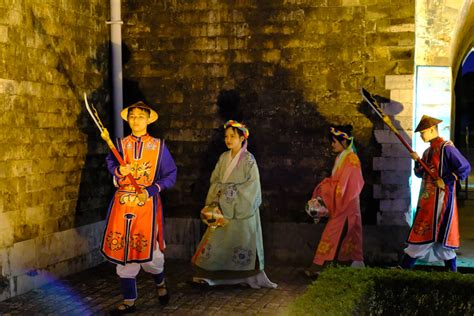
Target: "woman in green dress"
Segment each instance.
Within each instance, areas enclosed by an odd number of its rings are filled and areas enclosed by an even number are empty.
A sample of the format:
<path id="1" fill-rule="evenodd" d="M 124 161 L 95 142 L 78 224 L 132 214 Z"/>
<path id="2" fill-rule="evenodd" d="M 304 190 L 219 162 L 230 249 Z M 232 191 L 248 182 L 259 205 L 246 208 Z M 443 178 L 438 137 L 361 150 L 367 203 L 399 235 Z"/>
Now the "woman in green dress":
<path id="1" fill-rule="evenodd" d="M 225 134 L 225 142 L 228 150 L 221 155 L 210 178 L 210 186 L 206 200 L 206 205 L 214 207 L 204 207 L 203 212 L 210 209 L 217 210 L 216 214 L 218 225 L 208 227 L 192 260 L 194 271 L 193 281 L 210 285 L 231 284 L 247 284 L 254 288 L 267 287 L 275 289 L 278 285 L 270 281 L 264 271 L 264 258 L 263 243 L 259 209 L 261 202 L 261 191 L 259 173 L 255 158 L 247 149 L 248 129 L 241 123 L 231 120 L 224 124 Z M 209 214 L 201 215 L 205 217 Z"/>

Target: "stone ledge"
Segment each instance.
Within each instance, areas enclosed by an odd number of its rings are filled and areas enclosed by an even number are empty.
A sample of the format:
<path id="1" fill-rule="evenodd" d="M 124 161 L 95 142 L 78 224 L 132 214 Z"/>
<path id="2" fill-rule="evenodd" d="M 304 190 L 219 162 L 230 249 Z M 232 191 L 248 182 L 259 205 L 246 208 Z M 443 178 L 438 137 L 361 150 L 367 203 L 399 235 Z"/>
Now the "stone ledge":
<path id="1" fill-rule="evenodd" d="M 53 281 L 58 278 L 87 269 L 101 263 L 105 260 L 100 254 L 98 249 L 102 235 L 104 221 L 99 222 L 55 233 L 16 243 L 11 247 L 0 249 L 0 272 L 5 284 L 0 290 L 0 300 L 19 295 Z"/>

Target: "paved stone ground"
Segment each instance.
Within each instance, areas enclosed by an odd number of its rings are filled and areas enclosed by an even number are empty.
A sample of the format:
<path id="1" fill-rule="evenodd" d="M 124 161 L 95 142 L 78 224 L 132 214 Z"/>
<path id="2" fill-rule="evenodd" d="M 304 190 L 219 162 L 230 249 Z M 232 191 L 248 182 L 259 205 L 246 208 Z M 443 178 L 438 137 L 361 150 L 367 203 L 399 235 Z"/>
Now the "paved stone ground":
<path id="1" fill-rule="evenodd" d="M 167 260 L 165 267 L 172 299 L 167 307 L 160 307 L 154 289 L 154 284 L 151 277 L 142 270 L 138 277 L 138 288 L 137 311 L 135 315 L 221 315 L 281 315 L 292 300 L 304 292 L 310 281 L 300 272 L 300 268 L 284 266 L 270 266 L 266 268 L 266 272 L 270 279 L 279 285 L 277 289 L 253 289 L 242 286 L 222 286 L 210 289 L 197 289 L 190 286 L 187 282 L 190 278 L 189 262 L 172 260 Z M 107 315 L 109 310 L 118 305 L 121 301 L 118 278 L 115 274 L 115 268 L 113 264 L 105 263 L 99 266 L 57 281 L 41 288 L 5 301 L 0 302 L 0 315 Z"/>

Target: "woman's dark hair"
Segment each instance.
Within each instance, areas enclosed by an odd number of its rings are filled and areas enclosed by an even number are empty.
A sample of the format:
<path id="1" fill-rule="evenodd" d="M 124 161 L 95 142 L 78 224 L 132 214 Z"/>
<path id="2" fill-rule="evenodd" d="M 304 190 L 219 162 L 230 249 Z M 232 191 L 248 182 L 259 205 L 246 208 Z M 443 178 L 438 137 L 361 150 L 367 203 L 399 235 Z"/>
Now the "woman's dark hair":
<path id="1" fill-rule="evenodd" d="M 352 125 L 349 124 L 347 125 L 332 126 L 335 130 L 346 133 L 349 137 L 352 137 L 352 133 L 353 129 Z M 338 136 L 329 131 L 328 134 L 329 139 L 332 143 L 333 138 L 341 142 L 344 140 L 350 141 L 345 138 L 342 135 Z"/>
<path id="2" fill-rule="evenodd" d="M 238 135 L 244 137 L 245 139 L 244 133 L 243 131 L 236 127 L 230 126 L 229 125 L 226 129 L 226 130 L 230 128 L 232 128 L 233 131 L 238 133 Z"/>

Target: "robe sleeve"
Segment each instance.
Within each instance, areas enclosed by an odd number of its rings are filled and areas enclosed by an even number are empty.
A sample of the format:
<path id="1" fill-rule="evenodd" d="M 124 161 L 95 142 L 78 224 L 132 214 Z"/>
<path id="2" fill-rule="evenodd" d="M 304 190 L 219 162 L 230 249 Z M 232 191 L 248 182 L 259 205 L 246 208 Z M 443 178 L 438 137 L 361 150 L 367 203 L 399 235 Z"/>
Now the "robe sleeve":
<path id="1" fill-rule="evenodd" d="M 341 210 L 346 208 L 348 203 L 356 198 L 360 193 L 364 185 L 364 181 L 362 175 L 360 161 L 356 154 L 350 153 L 346 159 L 344 164 L 341 176 L 338 180 L 335 191 L 335 210 Z"/>
<path id="2" fill-rule="evenodd" d="M 157 195 L 160 192 L 167 189 L 173 187 L 176 181 L 177 173 L 177 167 L 170 153 L 165 144 L 163 144 L 162 149 L 162 156 L 157 174 L 154 181 L 152 185 L 146 188 L 149 196 Z"/>
<path id="3" fill-rule="evenodd" d="M 328 178 L 325 178 L 316 188 L 313 193 L 313 197 L 318 196 L 322 198 L 331 216 L 336 215 L 340 210 L 344 210 L 349 202 L 356 198 L 360 193 L 364 184 L 364 182 L 361 171 L 360 162 L 356 154 L 350 153 L 345 159 L 339 170 L 337 170 L 335 174 Z"/>
<path id="4" fill-rule="evenodd" d="M 421 178 L 423 177 L 425 171 L 421 164 L 417 161 L 415 161 L 414 166 L 414 170 L 413 170 L 416 177 Z M 426 149 L 424 153 L 423 152 L 422 160 L 426 163 L 428 155 L 430 148 Z"/>
<path id="5" fill-rule="evenodd" d="M 219 199 L 219 202 L 224 215 L 227 219 L 246 219 L 255 215 L 262 202 L 260 180 L 258 167 L 254 157 L 249 153 L 247 153 L 240 163 L 244 169 L 244 178 L 242 182 L 238 183 L 227 183 L 223 184 L 222 193 Z M 231 195 L 234 198 L 230 198 L 226 192 L 232 192 Z"/>
<path id="6" fill-rule="evenodd" d="M 223 158 L 224 154 L 222 154 L 219 159 L 211 175 L 210 182 L 210 187 L 207 194 L 206 201 L 205 205 L 209 205 L 216 200 L 222 184 L 220 179 L 221 169 L 223 165 Z"/>
<path id="7" fill-rule="evenodd" d="M 458 180 L 464 180 L 469 174 L 471 170 L 471 166 L 467 160 L 460 152 L 455 146 L 449 144 L 445 146 L 445 157 L 446 169 L 442 176 L 443 180 L 446 184 L 451 184 Z"/>

